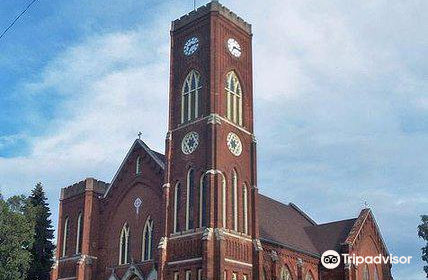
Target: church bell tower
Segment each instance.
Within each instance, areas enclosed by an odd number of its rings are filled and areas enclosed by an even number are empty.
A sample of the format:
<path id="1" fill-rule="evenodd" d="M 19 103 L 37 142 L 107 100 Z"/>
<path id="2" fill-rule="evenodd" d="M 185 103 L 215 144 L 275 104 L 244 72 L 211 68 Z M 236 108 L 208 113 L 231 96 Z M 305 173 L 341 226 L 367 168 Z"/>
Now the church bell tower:
<path id="1" fill-rule="evenodd" d="M 257 216 L 256 142 L 253 131 L 252 39 L 251 26 L 235 14 L 216 1 L 212 2 L 172 22 L 171 33 L 171 53 L 169 107 L 169 123 L 166 141 L 166 151 L 167 163 L 164 188 L 164 207 L 165 225 L 163 231 L 163 237 L 159 246 L 159 279 L 183 280 L 198 279 L 259 279 L 262 263 Z"/>

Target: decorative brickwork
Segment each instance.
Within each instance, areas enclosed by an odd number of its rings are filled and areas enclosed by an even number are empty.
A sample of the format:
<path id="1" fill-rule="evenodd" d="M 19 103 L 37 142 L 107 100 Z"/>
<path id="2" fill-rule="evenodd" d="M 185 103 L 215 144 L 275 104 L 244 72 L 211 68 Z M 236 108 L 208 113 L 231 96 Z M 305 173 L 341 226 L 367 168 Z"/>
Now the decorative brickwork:
<path id="1" fill-rule="evenodd" d="M 256 143 L 253 127 L 252 39 L 251 26 L 218 2 L 214 1 L 172 22 L 171 35 L 171 67 L 169 101 L 169 122 L 164 155 L 151 150 L 143 141 L 136 139 L 110 184 L 90 178 L 62 189 L 59 212 L 57 261 L 52 271 L 52 280 L 126 280 L 130 279 L 189 280 L 203 279 L 234 280 L 279 279 L 287 270 L 292 280 L 354 279 L 360 268 L 342 266 L 329 272 L 320 266 L 320 257 L 324 250 L 329 249 L 369 254 L 388 253 L 370 210 L 364 210 L 358 218 L 319 225 L 294 204 L 285 205 L 259 194 L 257 186 Z M 77 222 L 80 214 L 83 218 L 82 250 L 77 250 Z M 383 276 L 378 279 L 392 279 L 389 266 L 378 267 Z M 226 77 L 233 77 L 227 85 Z"/>

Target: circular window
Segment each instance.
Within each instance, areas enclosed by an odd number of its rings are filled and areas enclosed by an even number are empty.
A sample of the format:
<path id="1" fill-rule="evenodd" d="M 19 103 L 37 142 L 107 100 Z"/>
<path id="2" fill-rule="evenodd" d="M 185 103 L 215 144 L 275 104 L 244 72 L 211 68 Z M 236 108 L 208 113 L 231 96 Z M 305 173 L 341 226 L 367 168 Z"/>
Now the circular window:
<path id="1" fill-rule="evenodd" d="M 197 148 L 199 144 L 199 135 L 197 132 L 193 131 L 188 133 L 183 137 L 182 144 L 182 152 L 185 154 L 190 154 L 194 152 Z"/>

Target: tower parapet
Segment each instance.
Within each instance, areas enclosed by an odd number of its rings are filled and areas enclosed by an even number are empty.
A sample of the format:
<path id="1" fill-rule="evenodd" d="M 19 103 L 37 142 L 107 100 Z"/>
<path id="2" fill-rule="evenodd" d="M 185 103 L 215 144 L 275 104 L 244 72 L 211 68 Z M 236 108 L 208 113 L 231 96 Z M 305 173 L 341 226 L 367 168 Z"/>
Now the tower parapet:
<path id="1" fill-rule="evenodd" d="M 171 30 L 173 31 L 177 30 L 191 22 L 206 15 L 211 12 L 217 12 L 241 28 L 246 32 L 251 34 L 252 30 L 251 24 L 250 24 L 245 21 L 235 13 L 226 7 L 221 4 L 217 1 L 212 1 L 205 5 L 200 7 L 197 9 L 183 16 L 178 19 L 173 21 L 171 25 Z"/>
<path id="2" fill-rule="evenodd" d="M 86 191 L 93 191 L 93 192 L 101 195 L 104 194 L 107 189 L 109 184 L 99 180 L 97 180 L 93 178 L 86 178 L 86 179 L 74 184 L 67 187 L 61 189 L 61 194 L 60 199 L 62 200 L 70 198 L 81 194 L 85 192 Z"/>

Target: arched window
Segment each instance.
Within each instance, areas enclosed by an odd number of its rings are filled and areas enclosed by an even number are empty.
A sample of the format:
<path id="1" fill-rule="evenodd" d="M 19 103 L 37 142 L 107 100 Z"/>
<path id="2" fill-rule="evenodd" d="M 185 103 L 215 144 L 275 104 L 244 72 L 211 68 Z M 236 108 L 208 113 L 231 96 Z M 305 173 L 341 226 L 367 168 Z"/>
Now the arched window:
<path id="1" fill-rule="evenodd" d="M 136 175 L 138 175 L 142 173 L 142 168 L 143 160 L 141 156 L 138 156 L 136 162 Z"/>
<path id="2" fill-rule="evenodd" d="M 263 268 L 262 275 L 262 280 L 268 280 L 266 274 L 267 274 L 265 268 Z"/>
<path id="3" fill-rule="evenodd" d="M 232 71 L 227 74 L 226 79 L 226 85 L 225 90 L 226 88 L 227 108 L 227 118 L 236 124 L 243 126 L 242 125 L 242 89 L 238 78 L 235 72 Z"/>
<path id="4" fill-rule="evenodd" d="M 196 70 L 191 70 L 187 76 L 183 84 L 182 91 L 182 99 L 181 122 L 183 123 L 195 119 L 199 116 L 199 92 L 202 87 L 200 79 L 200 75 Z"/>
<path id="5" fill-rule="evenodd" d="M 130 230 L 128 225 L 126 223 L 121 230 L 120 239 L 120 246 L 119 261 L 119 265 L 126 264 L 129 262 L 129 238 Z"/>
<path id="6" fill-rule="evenodd" d="M 223 218 L 222 216 L 223 224 L 223 228 L 227 228 L 227 223 L 226 219 L 227 215 L 227 199 L 226 184 L 226 180 L 222 173 L 222 208 L 222 212 Z"/>
<path id="7" fill-rule="evenodd" d="M 242 192 L 243 202 L 243 229 L 245 234 L 248 234 L 248 192 L 247 187 L 244 183 Z"/>
<path id="8" fill-rule="evenodd" d="M 199 227 L 203 227 L 207 226 L 207 194 L 209 182 L 209 180 L 208 176 L 204 175 L 202 175 L 202 177 L 200 181 L 200 185 L 199 204 Z"/>
<path id="9" fill-rule="evenodd" d="M 77 229 L 76 246 L 76 254 L 80 254 L 82 251 L 83 230 L 83 217 L 82 212 L 80 212 L 77 221 Z"/>
<path id="10" fill-rule="evenodd" d="M 366 263 L 363 268 L 363 280 L 370 280 L 370 278 L 368 266 Z"/>
<path id="11" fill-rule="evenodd" d="M 143 250 L 142 259 L 143 261 L 147 260 L 151 260 L 153 257 L 153 220 L 152 220 L 149 215 L 145 224 L 143 232 Z"/>
<path id="12" fill-rule="evenodd" d="M 306 275 L 306 276 L 305 280 L 313 280 L 313 278 L 312 274 L 308 271 Z"/>
<path id="13" fill-rule="evenodd" d="M 238 198 L 237 194 L 238 184 L 238 178 L 237 174 L 235 170 L 233 170 L 232 179 L 232 201 L 233 221 L 233 230 L 238 231 Z"/>
<path id="14" fill-rule="evenodd" d="M 191 169 L 188 171 L 187 178 L 187 182 L 186 203 L 186 230 L 192 229 L 194 226 L 194 214 L 193 210 L 194 210 L 193 206 L 194 202 L 194 192 L 195 188 L 194 183 L 194 171 L 195 170 Z"/>
<path id="15" fill-rule="evenodd" d="M 289 270 L 286 266 L 283 266 L 281 269 L 280 276 L 280 280 L 292 280 L 291 274 Z M 310 276 L 309 272 L 308 275 Z M 305 279 L 308 280 L 308 279 L 309 278 Z"/>
<path id="16" fill-rule="evenodd" d="M 63 234 L 63 242 L 62 253 L 62 257 L 65 257 L 67 253 L 67 243 L 69 228 L 69 219 L 67 216 L 64 223 Z"/>
<path id="17" fill-rule="evenodd" d="M 375 280 L 379 280 L 379 274 L 378 269 L 376 265 L 374 265 L 374 273 L 373 271 L 374 275 L 373 279 Z"/>
<path id="18" fill-rule="evenodd" d="M 178 232 L 180 230 L 179 226 L 178 215 L 180 208 L 180 189 L 181 187 L 179 182 L 177 182 L 175 186 L 174 193 L 174 215 L 173 219 L 174 227 L 174 233 Z"/>

